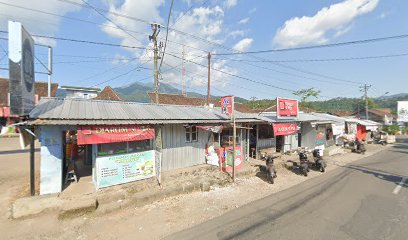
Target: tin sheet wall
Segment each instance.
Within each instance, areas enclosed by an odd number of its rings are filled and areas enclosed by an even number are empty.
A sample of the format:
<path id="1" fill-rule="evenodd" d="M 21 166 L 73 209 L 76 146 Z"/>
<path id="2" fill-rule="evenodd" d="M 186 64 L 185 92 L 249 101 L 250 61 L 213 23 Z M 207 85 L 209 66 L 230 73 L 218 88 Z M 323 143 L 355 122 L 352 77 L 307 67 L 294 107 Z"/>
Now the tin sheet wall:
<path id="1" fill-rule="evenodd" d="M 197 165 L 205 163 L 205 147 L 212 133 L 198 129 L 198 137 L 197 141 L 189 142 L 185 142 L 185 127 L 181 124 L 170 124 L 162 126 L 162 137 L 163 141 L 162 158 L 162 170 L 164 171 Z M 212 142 L 212 139 L 209 140 Z"/>

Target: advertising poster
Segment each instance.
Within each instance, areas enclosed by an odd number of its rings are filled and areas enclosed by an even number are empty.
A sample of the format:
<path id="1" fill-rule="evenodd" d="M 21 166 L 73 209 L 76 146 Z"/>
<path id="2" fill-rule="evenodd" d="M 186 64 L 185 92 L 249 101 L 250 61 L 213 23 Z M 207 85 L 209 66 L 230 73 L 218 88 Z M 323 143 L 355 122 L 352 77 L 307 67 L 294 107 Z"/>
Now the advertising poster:
<path id="1" fill-rule="evenodd" d="M 31 36 L 19 22 L 10 21 L 8 22 L 9 36 L 9 75 L 10 83 L 9 81 L 10 97 L 10 111 L 11 115 L 16 115 L 21 116 L 28 115 L 33 108 L 35 103 L 34 96 L 35 69 L 34 60 L 34 41 Z"/>
<path id="2" fill-rule="evenodd" d="M 298 101 L 296 100 L 281 98 L 277 98 L 277 117 L 280 118 L 290 117 L 291 118 L 297 118 L 298 116 L 299 111 L 298 106 Z"/>
<path id="3" fill-rule="evenodd" d="M 221 162 L 222 170 L 223 171 L 232 171 L 232 152 L 232 147 L 226 147 L 224 148 L 219 148 L 219 157 Z M 236 146 L 235 155 L 235 168 L 238 169 L 241 167 L 242 159 L 242 147 L 240 146 Z"/>
<path id="4" fill-rule="evenodd" d="M 155 168 L 155 150 L 142 152 L 120 155 L 101 157 L 96 158 L 97 180 L 97 187 L 101 188 L 110 186 L 144 179 L 153 177 L 156 175 Z"/>
<path id="5" fill-rule="evenodd" d="M 227 115 L 232 116 L 234 112 L 234 97 L 232 96 L 226 96 L 221 98 L 221 108 L 222 114 L 226 114 Z"/>
<path id="6" fill-rule="evenodd" d="M 397 111 L 398 117 L 398 122 L 408 122 L 408 101 L 398 101 L 398 113 Z"/>

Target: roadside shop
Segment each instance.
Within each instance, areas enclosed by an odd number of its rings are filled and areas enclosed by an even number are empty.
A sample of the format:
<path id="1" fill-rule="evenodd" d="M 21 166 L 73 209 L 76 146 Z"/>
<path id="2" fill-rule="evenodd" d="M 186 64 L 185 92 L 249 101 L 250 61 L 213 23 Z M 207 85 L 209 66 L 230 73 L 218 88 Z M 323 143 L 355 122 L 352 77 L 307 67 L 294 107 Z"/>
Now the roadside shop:
<path id="1" fill-rule="evenodd" d="M 39 139 L 41 143 L 40 194 L 60 192 L 67 186 L 67 180 L 89 178 L 97 189 L 114 185 L 155 177 L 161 182 L 161 172 L 186 167 L 207 163 L 208 150 L 209 146 L 217 147 L 221 146 L 230 147 L 230 119 L 220 114 L 221 109 L 196 106 L 179 106 L 129 103 L 125 102 L 71 99 L 43 98 L 30 114 L 29 125 L 39 128 Z M 247 153 L 246 129 L 242 128 L 237 133 L 237 148 L 240 152 L 241 160 Z M 262 122 L 252 115 L 237 112 L 236 119 L 239 127 L 252 123 Z"/>

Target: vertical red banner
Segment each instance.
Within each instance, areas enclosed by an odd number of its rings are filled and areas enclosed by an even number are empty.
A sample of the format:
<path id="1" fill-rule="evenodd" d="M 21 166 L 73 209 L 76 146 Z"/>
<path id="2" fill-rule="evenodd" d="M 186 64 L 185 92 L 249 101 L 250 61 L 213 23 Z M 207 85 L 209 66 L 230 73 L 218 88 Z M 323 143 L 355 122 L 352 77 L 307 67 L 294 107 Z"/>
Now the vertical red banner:
<path id="1" fill-rule="evenodd" d="M 232 96 L 226 96 L 221 98 L 221 111 L 222 113 L 227 115 L 232 116 L 234 112 L 234 97 Z"/>

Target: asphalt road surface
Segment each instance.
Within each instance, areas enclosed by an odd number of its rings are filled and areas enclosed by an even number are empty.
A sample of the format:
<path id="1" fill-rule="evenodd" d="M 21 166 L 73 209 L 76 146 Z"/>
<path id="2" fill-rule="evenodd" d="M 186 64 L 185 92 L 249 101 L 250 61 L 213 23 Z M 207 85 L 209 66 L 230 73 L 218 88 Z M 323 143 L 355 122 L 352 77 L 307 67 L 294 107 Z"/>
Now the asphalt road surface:
<path id="1" fill-rule="evenodd" d="M 384 151 L 353 163 L 304 182 L 294 187 L 251 203 L 212 220 L 168 237 L 168 239 L 290 239 L 301 239 L 305 240 L 316 239 L 398 239 L 407 240 L 408 238 L 408 138 L 399 138 L 398 143 Z"/>

